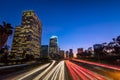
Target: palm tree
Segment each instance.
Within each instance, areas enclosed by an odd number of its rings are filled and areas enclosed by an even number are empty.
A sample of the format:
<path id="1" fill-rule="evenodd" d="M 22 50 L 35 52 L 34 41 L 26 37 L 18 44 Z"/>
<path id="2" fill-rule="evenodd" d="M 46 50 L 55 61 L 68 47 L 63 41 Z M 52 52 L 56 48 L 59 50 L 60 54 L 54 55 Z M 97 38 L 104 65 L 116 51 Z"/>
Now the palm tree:
<path id="1" fill-rule="evenodd" d="M 118 36 L 116 40 L 119 44 L 120 46 L 120 36 Z"/>
<path id="2" fill-rule="evenodd" d="M 0 50 L 2 48 L 8 39 L 9 36 L 12 35 L 13 31 L 12 32 L 13 26 L 12 28 L 11 24 L 5 22 L 4 21 L 2 25 L 0 25 Z"/>

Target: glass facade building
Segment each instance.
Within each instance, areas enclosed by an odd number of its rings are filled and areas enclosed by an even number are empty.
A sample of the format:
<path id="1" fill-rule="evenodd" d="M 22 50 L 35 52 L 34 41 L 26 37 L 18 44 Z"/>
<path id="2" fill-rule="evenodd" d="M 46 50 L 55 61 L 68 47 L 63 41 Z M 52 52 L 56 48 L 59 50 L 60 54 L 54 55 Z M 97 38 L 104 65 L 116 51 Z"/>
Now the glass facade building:
<path id="1" fill-rule="evenodd" d="M 65 54 L 64 50 L 60 50 L 59 53 L 61 58 L 64 59 L 64 54 Z"/>
<path id="2" fill-rule="evenodd" d="M 58 40 L 57 36 L 53 36 L 50 38 L 49 49 L 49 53 L 50 57 L 54 56 L 54 54 L 59 54 L 58 41 L 56 40 Z"/>
<path id="3" fill-rule="evenodd" d="M 42 45 L 41 48 L 41 52 L 40 57 L 43 58 L 49 58 L 49 56 L 48 51 L 49 53 L 48 49 L 48 45 Z"/>
<path id="4" fill-rule="evenodd" d="M 73 58 L 73 49 L 69 49 L 69 58 Z"/>

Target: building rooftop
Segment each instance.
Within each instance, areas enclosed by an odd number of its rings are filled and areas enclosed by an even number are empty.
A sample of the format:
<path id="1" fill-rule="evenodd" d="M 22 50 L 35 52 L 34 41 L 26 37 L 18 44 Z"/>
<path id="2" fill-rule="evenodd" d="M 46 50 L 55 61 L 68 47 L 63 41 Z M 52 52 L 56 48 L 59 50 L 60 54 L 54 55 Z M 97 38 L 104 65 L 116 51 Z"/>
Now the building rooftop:
<path id="1" fill-rule="evenodd" d="M 52 36 L 49 38 L 59 38 L 56 36 Z"/>

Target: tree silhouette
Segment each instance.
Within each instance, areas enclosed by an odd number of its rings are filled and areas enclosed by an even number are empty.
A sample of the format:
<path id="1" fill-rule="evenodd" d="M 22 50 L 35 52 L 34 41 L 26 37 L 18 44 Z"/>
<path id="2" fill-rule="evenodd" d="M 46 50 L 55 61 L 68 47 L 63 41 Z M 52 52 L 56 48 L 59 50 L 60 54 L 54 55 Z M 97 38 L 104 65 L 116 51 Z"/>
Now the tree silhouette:
<path id="1" fill-rule="evenodd" d="M 12 28 L 11 24 L 5 22 L 4 21 L 2 25 L 0 25 L 0 49 L 3 47 L 7 40 L 10 35 L 12 35 L 13 31 L 12 32 L 13 26 Z"/>

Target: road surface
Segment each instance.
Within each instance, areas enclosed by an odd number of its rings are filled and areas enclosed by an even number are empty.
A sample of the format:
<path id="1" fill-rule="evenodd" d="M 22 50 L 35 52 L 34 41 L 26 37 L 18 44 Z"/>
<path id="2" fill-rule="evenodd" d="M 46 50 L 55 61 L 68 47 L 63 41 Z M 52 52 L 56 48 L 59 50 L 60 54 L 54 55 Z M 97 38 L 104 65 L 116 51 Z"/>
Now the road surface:
<path id="1" fill-rule="evenodd" d="M 67 60 L 68 61 L 65 61 L 68 68 L 71 74 L 73 80 L 107 80 L 101 76 L 94 73 L 89 70 L 75 64 Z"/>
<path id="2" fill-rule="evenodd" d="M 47 63 L 36 68 L 24 73 L 19 74 L 21 75 L 14 76 L 14 75 L 9 78 L 5 79 L 2 80 L 120 80 L 120 71 L 119 67 L 116 67 L 108 65 L 96 63 L 82 60 L 74 59 L 71 61 L 67 60 L 63 60 L 58 62 L 54 60 L 53 59 L 51 63 Z"/>
<path id="3" fill-rule="evenodd" d="M 116 66 L 115 66 L 104 64 L 93 62 L 82 60 L 74 59 L 71 61 L 82 67 L 86 68 L 91 71 L 97 74 L 101 75 L 107 79 L 108 80 L 120 80 L 120 76 L 119 78 L 120 74 L 120 67 Z"/>

